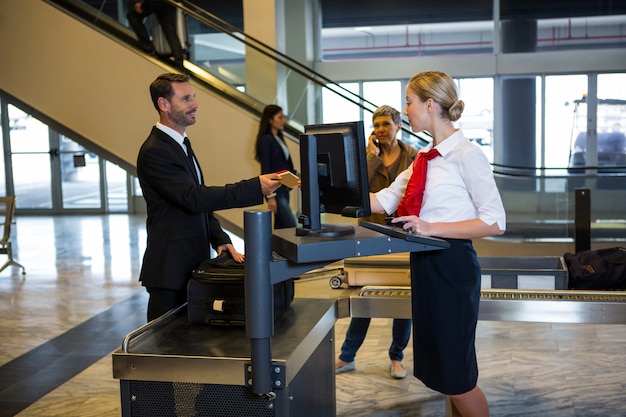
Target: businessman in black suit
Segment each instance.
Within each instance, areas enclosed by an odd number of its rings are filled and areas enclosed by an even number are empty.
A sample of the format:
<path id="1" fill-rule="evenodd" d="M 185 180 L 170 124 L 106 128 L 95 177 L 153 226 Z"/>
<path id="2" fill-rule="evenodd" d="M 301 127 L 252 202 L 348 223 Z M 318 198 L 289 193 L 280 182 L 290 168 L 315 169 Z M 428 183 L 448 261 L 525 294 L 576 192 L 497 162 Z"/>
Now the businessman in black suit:
<path id="1" fill-rule="evenodd" d="M 277 174 L 268 174 L 224 186 L 204 186 L 201 170 L 190 146 L 186 145 L 186 127 L 195 124 L 198 105 L 188 75 L 168 73 L 160 76 L 150 85 L 150 92 L 153 103 L 159 114 L 159 122 L 152 130 L 140 149 L 137 162 L 137 173 L 147 206 L 147 244 L 140 275 L 140 280 L 150 296 L 148 307 L 148 322 L 186 302 L 186 287 L 192 271 L 203 260 L 210 256 L 210 244 L 219 254 L 226 249 L 238 261 L 243 262 L 243 255 L 235 250 L 229 237 L 222 229 L 212 212 L 217 210 L 262 204 L 264 195 L 271 195 L 280 185 Z"/>

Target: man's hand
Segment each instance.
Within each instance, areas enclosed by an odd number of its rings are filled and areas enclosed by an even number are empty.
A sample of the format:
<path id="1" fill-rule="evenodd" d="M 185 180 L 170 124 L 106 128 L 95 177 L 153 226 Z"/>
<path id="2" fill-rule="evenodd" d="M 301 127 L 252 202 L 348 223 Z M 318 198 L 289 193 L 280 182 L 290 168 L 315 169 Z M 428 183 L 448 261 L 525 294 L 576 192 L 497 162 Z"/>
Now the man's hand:
<path id="1" fill-rule="evenodd" d="M 265 174 L 259 176 L 261 187 L 263 195 L 267 196 L 272 194 L 282 185 L 279 181 L 280 177 L 274 173 L 269 174 Z"/>
<path id="2" fill-rule="evenodd" d="M 227 250 L 231 255 L 234 261 L 238 263 L 243 263 L 244 261 L 244 255 L 238 252 L 237 251 L 232 244 L 226 244 L 222 245 L 217 248 L 217 252 L 218 256 L 225 250 Z"/>

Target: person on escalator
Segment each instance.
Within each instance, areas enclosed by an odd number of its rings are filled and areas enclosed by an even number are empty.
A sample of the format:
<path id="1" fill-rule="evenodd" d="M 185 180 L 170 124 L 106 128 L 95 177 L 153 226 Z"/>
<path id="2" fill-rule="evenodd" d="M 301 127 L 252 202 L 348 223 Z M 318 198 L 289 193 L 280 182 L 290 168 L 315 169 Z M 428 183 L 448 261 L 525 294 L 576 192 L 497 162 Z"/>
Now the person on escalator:
<path id="1" fill-rule="evenodd" d="M 176 12 L 175 7 L 162 0 L 144 0 L 142 1 L 134 1 L 132 7 L 127 14 L 127 18 L 131 27 L 138 38 L 139 44 L 143 51 L 156 56 L 157 54 L 153 43 L 144 22 L 146 18 L 153 14 L 155 14 L 163 32 L 163 34 L 169 45 L 172 53 L 175 65 L 181 69 L 183 66 L 184 53 L 177 33 Z"/>

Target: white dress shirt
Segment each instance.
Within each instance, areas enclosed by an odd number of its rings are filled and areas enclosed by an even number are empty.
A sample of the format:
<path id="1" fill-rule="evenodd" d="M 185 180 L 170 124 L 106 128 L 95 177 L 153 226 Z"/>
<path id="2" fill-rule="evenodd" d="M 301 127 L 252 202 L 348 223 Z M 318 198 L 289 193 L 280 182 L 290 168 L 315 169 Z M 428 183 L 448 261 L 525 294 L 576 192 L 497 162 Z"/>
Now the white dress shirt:
<path id="1" fill-rule="evenodd" d="M 420 218 L 428 222 L 455 222 L 478 218 L 488 225 L 496 223 L 501 230 L 506 229 L 506 214 L 488 160 L 480 148 L 465 138 L 461 130 L 457 130 L 454 134 L 442 141 L 436 148 L 442 155 L 429 161 L 427 177 Z M 387 213 L 393 213 L 397 208 L 403 196 L 413 171 L 413 163 L 411 166 L 397 176 L 395 181 L 387 188 L 375 193 L 378 200 Z M 433 146 L 429 144 L 420 151 L 428 152 Z"/>

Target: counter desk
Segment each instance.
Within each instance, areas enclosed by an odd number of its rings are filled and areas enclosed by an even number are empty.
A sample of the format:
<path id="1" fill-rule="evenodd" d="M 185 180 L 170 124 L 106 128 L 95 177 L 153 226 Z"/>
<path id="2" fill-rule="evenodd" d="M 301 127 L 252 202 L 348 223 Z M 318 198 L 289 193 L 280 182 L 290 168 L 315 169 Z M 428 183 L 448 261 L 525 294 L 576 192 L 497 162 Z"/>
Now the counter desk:
<path id="1" fill-rule="evenodd" d="M 248 211 L 244 213 L 246 326 L 239 328 L 191 325 L 187 318 L 185 305 L 129 334 L 120 349 L 113 353 L 113 377 L 120 380 L 123 417 L 190 416 L 235 417 L 266 416 L 335 417 L 334 324 L 339 315 L 337 300 L 296 298 L 290 309 L 273 322 L 272 285 L 344 258 L 402 252 L 444 249 L 448 243 L 442 240 L 425 238 L 417 243 L 392 237 L 355 225 L 355 233 L 343 236 L 323 237 L 297 236 L 294 229 L 271 230 L 271 213 L 267 211 Z"/>

